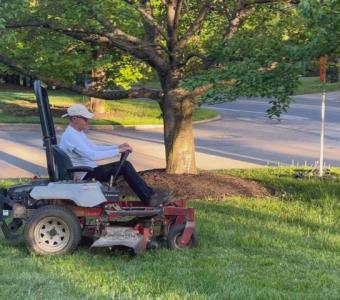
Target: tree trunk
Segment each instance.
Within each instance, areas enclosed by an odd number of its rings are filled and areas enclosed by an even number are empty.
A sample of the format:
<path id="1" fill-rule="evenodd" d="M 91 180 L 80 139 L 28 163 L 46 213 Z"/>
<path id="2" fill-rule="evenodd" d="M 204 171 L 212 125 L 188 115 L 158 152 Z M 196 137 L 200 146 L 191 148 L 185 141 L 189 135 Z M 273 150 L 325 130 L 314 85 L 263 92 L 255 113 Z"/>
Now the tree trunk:
<path id="1" fill-rule="evenodd" d="M 185 173 L 190 174 L 196 174 L 197 172 L 195 157 L 195 148 L 192 121 L 192 115 L 194 108 L 193 100 L 189 97 L 183 96 L 180 89 L 174 89 L 165 93 L 162 103 L 162 107 L 164 123 L 164 136 L 166 155 L 166 172 L 172 174 L 181 174 Z"/>
<path id="2" fill-rule="evenodd" d="M 107 80 L 107 76 L 106 71 L 102 68 L 92 69 L 92 78 L 91 87 L 95 90 L 103 90 L 106 86 Z M 105 100 L 94 97 L 90 97 L 90 107 L 93 112 L 100 114 L 105 113 Z M 96 59 L 100 59 L 104 54 L 104 49 L 100 49 L 94 52 L 93 53 L 93 57 Z"/>
<path id="3" fill-rule="evenodd" d="M 22 78 L 22 85 L 25 87 L 27 87 L 27 78 L 28 77 L 24 76 Z"/>
<path id="4" fill-rule="evenodd" d="M 90 109 L 95 113 L 96 113 L 100 114 L 105 113 L 105 100 L 93 97 L 90 97 Z"/>

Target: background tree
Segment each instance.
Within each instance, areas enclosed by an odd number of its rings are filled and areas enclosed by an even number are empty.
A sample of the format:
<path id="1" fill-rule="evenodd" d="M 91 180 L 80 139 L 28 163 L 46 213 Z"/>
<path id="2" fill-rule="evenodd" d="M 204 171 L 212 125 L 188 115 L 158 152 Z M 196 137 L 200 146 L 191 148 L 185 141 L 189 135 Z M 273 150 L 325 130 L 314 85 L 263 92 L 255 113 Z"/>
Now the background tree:
<path id="1" fill-rule="evenodd" d="M 331 72 L 327 72 L 334 77 L 330 79 L 340 80 L 340 2 L 336 0 L 318 1 L 310 1 L 302 0 L 299 6 L 300 10 L 305 18 L 306 22 L 308 25 L 309 42 L 306 46 L 306 51 L 312 58 L 317 59 L 322 55 L 327 55 L 331 63 L 330 67 L 334 70 L 333 74 Z M 338 62 L 339 66 L 335 66 Z"/>
<path id="2" fill-rule="evenodd" d="M 278 116 L 287 108 L 291 91 L 297 80 L 297 61 L 301 54 L 293 45 L 300 33 L 299 27 L 291 20 L 300 20 L 294 7 L 295 1 L 285 0 L 225 0 L 203 1 L 165 0 L 61 0 L 57 1 L 1 0 L 0 5 L 0 24 L 2 31 L 0 42 L 0 62 L 19 72 L 36 77 L 52 85 L 63 87 L 89 96 L 111 100 L 129 97 L 147 97 L 159 102 L 164 122 L 164 135 L 167 169 L 171 173 L 196 173 L 194 141 L 192 127 L 192 113 L 196 106 L 205 100 L 222 101 L 233 99 L 239 95 L 273 97 L 272 108 L 268 110 L 271 116 Z M 105 70 L 105 85 L 99 89 L 78 85 L 76 79 L 87 77 L 91 70 Z M 129 88 L 149 73 L 151 68 L 158 75 L 161 91 L 144 88 Z M 95 61 L 92 54 L 99 49 L 105 54 Z"/>

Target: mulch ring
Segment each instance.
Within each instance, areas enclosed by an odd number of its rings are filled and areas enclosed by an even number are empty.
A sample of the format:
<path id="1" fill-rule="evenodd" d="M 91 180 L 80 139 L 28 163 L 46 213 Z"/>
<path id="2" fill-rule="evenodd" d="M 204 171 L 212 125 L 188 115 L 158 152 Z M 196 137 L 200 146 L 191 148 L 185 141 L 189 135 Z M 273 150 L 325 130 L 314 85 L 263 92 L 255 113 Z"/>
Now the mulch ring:
<path id="1" fill-rule="evenodd" d="M 148 185 L 155 189 L 170 190 L 173 196 L 184 199 L 221 199 L 225 197 L 238 196 L 260 198 L 271 195 L 272 193 L 269 189 L 257 182 L 227 175 L 222 175 L 206 171 L 201 172 L 196 175 L 182 174 L 184 175 L 167 174 L 164 169 L 154 169 L 140 172 L 141 177 L 146 181 Z M 128 195 L 133 193 L 127 185 L 123 184 L 123 191 Z"/>

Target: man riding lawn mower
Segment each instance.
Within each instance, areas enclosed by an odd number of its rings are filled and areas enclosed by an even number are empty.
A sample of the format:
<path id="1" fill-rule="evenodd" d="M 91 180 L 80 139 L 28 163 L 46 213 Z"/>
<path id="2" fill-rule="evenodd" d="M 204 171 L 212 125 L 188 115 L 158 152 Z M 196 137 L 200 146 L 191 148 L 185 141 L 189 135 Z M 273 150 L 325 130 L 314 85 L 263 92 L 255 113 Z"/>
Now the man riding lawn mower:
<path id="1" fill-rule="evenodd" d="M 57 140 L 46 88 L 41 87 L 40 81 L 35 81 L 34 85 L 39 112 L 43 137 L 43 142 L 46 154 L 49 179 L 33 179 L 29 184 L 13 186 L 0 192 L 0 225 L 6 239 L 11 240 L 18 238 L 20 229 L 24 224 L 24 236 L 27 247 L 31 253 L 45 255 L 66 254 L 76 249 L 82 237 L 90 238 L 93 242 L 91 247 L 123 247 L 131 249 L 136 253 L 140 253 L 147 249 L 154 249 L 165 243 L 169 249 L 191 248 L 196 245 L 194 210 L 186 207 L 184 201 L 171 199 L 167 193 L 154 192 L 139 176 L 127 160 L 128 156 L 132 149 L 129 145 L 125 144 L 118 146 L 101 146 L 104 150 L 93 150 L 98 145 L 91 144 L 87 145 L 94 151 L 90 155 L 111 155 L 121 153 L 121 161 L 102 166 L 91 165 L 79 156 L 77 161 L 73 155 L 81 149 L 74 146 L 73 140 L 65 136 L 67 129 L 62 138 L 61 144 L 57 146 Z M 119 175 L 121 174 L 141 200 L 129 201 L 122 199 L 116 184 Z M 71 136 L 83 134 L 78 125 L 90 116 L 84 117 L 78 106 L 78 110 L 69 108 L 68 113 L 71 123 Z M 85 136 L 81 136 L 81 143 L 90 143 Z M 81 166 L 80 161 L 86 163 Z"/>

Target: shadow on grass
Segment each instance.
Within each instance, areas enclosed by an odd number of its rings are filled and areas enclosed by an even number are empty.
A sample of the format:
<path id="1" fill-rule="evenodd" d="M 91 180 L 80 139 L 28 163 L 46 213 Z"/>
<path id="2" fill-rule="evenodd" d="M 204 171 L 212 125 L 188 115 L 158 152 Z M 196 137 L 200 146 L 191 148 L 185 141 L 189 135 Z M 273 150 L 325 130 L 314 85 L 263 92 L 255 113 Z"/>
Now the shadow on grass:
<path id="1" fill-rule="evenodd" d="M 36 100 L 31 97 L 30 98 L 28 94 L 27 97 L 17 96 L 19 95 L 8 93 L 8 95 L 6 95 L 6 99 L 13 101 L 19 100 L 24 101 L 31 103 L 36 104 Z"/>
<path id="2" fill-rule="evenodd" d="M 3 113 L 8 114 L 14 117 L 33 116 L 39 116 L 37 105 L 35 100 L 31 100 L 23 98 L 24 102 L 20 104 L 20 102 L 18 103 L 10 103 L 2 101 L 0 101 L 0 105 Z M 66 109 L 64 106 L 51 105 L 51 112 L 54 118 L 55 117 L 60 117 L 65 113 Z M 21 100 L 17 98 L 16 98 L 16 100 Z M 24 103 L 27 102 L 29 103 Z"/>

